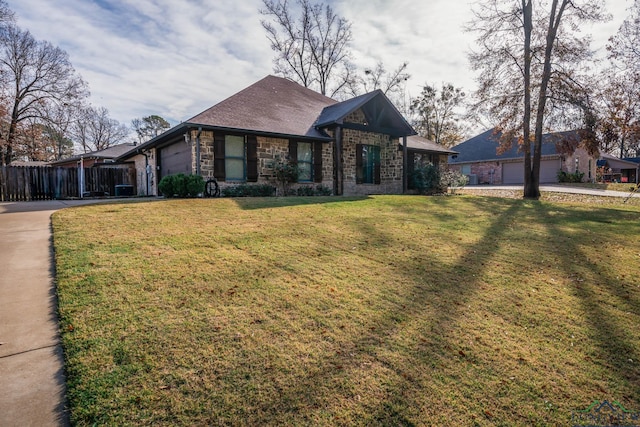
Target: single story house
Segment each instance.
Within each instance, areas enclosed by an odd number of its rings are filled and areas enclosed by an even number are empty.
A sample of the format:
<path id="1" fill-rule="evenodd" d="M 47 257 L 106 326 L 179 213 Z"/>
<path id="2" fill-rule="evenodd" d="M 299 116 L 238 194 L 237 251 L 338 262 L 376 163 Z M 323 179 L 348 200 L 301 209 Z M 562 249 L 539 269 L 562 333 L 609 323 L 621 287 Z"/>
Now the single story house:
<path id="1" fill-rule="evenodd" d="M 638 183 L 640 163 L 631 158 L 621 159 L 607 153 L 601 153 L 600 159 L 597 162 L 598 171 L 597 171 L 599 179 L 605 182 L 634 183 Z"/>
<path id="2" fill-rule="evenodd" d="M 500 132 L 492 129 L 451 148 L 458 153 L 450 155 L 448 160 L 450 169 L 457 170 L 469 177 L 469 184 L 519 185 L 524 183 L 524 156 L 515 139 L 509 148 L 500 152 L 499 147 Z M 543 137 L 540 170 L 540 183 L 557 183 L 559 170 L 569 173 L 584 172 L 583 180 L 589 182 L 595 180 L 597 158 L 593 158 L 587 151 L 579 146 L 569 154 L 560 148 L 568 141 L 575 141 L 578 135 L 575 131 L 544 134 Z"/>
<path id="3" fill-rule="evenodd" d="M 445 163 L 452 151 L 419 137 L 382 91 L 378 90 L 341 102 L 334 100 L 287 79 L 268 75 L 261 80 L 121 156 L 116 160 L 135 162 L 138 175 L 145 174 L 147 179 L 139 179 L 138 194 L 158 194 L 157 186 L 162 177 L 177 173 L 202 175 L 207 180 L 215 177 L 221 187 L 246 183 L 269 184 L 275 185 L 273 166 L 279 160 L 289 159 L 296 163 L 300 172 L 298 180 L 292 187 L 322 185 L 337 195 L 399 194 L 407 191 L 407 176 L 410 164 L 416 156 L 427 157 L 435 163 Z"/>

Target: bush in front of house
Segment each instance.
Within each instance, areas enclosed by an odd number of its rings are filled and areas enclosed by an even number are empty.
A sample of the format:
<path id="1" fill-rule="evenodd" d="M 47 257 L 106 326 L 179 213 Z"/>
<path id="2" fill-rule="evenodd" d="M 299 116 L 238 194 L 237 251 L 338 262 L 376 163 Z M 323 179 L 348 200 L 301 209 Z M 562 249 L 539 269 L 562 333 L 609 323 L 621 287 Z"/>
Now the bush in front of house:
<path id="1" fill-rule="evenodd" d="M 320 184 L 314 187 L 310 186 L 302 186 L 297 188 L 294 193 L 297 196 L 329 196 L 332 194 L 332 190 L 328 187 Z"/>
<path id="2" fill-rule="evenodd" d="M 458 188 L 464 187 L 468 182 L 468 177 L 459 171 L 449 169 L 445 166 L 439 167 L 430 163 L 428 164 L 420 165 L 416 167 L 409 177 L 410 183 L 413 189 L 417 190 L 421 194 L 437 194 L 446 193 L 448 188 L 452 188 L 453 192 Z"/>
<path id="3" fill-rule="evenodd" d="M 275 195 L 276 189 L 272 185 L 266 184 L 237 184 L 239 185 L 226 186 L 221 189 L 221 195 L 224 197 L 270 197 Z"/>
<path id="4" fill-rule="evenodd" d="M 297 181 L 299 176 L 299 169 L 297 164 L 289 159 L 277 156 L 272 166 L 273 170 L 273 174 L 276 181 L 282 188 L 282 194 L 286 196 L 290 193 L 289 189 L 290 183 L 293 183 Z"/>
<path id="5" fill-rule="evenodd" d="M 331 196 L 333 192 L 334 191 L 330 188 L 326 186 L 319 184 L 315 187 L 315 194 L 313 195 L 320 196 Z"/>
<path id="6" fill-rule="evenodd" d="M 557 175 L 558 181 L 558 182 L 563 183 L 578 183 L 582 182 L 584 176 L 584 172 L 579 172 L 571 173 L 560 170 Z"/>
<path id="7" fill-rule="evenodd" d="M 466 175 L 462 174 L 462 172 L 457 170 L 452 170 L 442 166 L 440 173 L 440 186 L 445 193 L 448 188 L 452 188 L 452 193 L 455 193 L 456 189 L 461 188 L 468 184 L 470 178 Z"/>
<path id="8" fill-rule="evenodd" d="M 440 171 L 438 167 L 430 163 L 422 165 L 416 165 L 409 177 L 410 183 L 413 189 L 417 190 L 421 194 L 432 194 L 442 192 L 442 189 L 440 183 Z"/>
<path id="9" fill-rule="evenodd" d="M 199 175 L 187 175 L 181 173 L 164 176 L 158 185 L 158 188 L 163 195 L 168 198 L 176 197 L 180 198 L 193 197 L 198 197 L 204 192 L 205 184 L 204 179 Z"/>

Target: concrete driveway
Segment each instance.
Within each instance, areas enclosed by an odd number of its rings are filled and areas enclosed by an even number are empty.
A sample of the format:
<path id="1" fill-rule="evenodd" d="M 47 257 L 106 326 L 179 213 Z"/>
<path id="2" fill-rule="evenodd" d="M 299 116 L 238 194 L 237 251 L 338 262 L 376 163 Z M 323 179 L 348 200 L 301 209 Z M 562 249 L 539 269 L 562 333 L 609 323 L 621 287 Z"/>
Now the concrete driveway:
<path id="1" fill-rule="evenodd" d="M 65 387 L 62 352 L 58 327 L 56 296 L 54 282 L 54 267 L 51 226 L 51 214 L 58 209 L 96 202 L 96 200 L 55 201 L 0 203 L 0 426 L 67 426 L 69 421 L 65 407 Z"/>
<path id="2" fill-rule="evenodd" d="M 629 196 L 635 198 L 640 198 L 640 190 L 634 193 L 606 190 L 594 189 L 579 187 L 572 187 L 567 185 L 549 184 L 544 184 L 540 185 L 540 192 L 552 192 L 589 195 L 605 197 L 610 197 L 625 198 Z M 469 185 L 464 187 L 465 190 L 512 190 L 514 191 L 523 190 L 523 185 Z M 632 187 L 634 184 L 630 183 L 628 187 Z"/>

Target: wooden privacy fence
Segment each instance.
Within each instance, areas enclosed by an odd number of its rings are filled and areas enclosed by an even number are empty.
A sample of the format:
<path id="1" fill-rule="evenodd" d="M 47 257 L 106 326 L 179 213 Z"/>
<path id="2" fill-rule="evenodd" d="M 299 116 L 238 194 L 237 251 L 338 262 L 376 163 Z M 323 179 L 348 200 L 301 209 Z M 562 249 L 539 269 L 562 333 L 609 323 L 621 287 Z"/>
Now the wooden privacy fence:
<path id="1" fill-rule="evenodd" d="M 80 184 L 78 168 L 68 168 L 45 166 L 1 166 L 0 171 L 0 201 L 26 201 L 76 198 L 80 197 Z M 131 185 L 136 192 L 136 174 L 134 168 L 119 168 L 93 167 L 84 169 L 84 196 L 111 195 L 116 195 L 116 185 Z"/>

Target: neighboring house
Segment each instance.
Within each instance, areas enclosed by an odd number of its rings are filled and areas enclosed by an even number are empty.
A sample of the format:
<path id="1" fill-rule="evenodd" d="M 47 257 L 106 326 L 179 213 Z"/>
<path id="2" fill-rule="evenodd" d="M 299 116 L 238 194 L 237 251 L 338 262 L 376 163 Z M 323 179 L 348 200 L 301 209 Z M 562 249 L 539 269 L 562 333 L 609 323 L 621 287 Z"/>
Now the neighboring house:
<path id="1" fill-rule="evenodd" d="M 273 166 L 276 161 L 290 159 L 296 163 L 300 171 L 298 182 L 292 187 L 323 185 L 337 195 L 400 194 L 406 191 L 409 165 L 417 155 L 443 164 L 453 152 L 421 138 L 415 137 L 416 133 L 383 93 L 379 90 L 342 102 L 327 97 L 284 78 L 268 76 L 186 121 L 119 157 L 117 161 L 134 161 L 139 175 L 146 172 L 147 180 L 139 179 L 138 194 L 157 194 L 157 183 L 165 176 L 176 173 L 199 174 L 207 180 L 215 177 L 222 187 L 242 183 L 275 184 Z"/>
<path id="2" fill-rule="evenodd" d="M 48 166 L 49 164 L 48 162 L 42 161 L 29 161 L 15 160 L 11 162 L 9 166 L 23 167 L 44 166 Z"/>
<path id="3" fill-rule="evenodd" d="M 76 155 L 48 163 L 51 165 L 58 167 L 79 167 L 81 160 L 84 168 L 86 168 L 110 163 L 112 167 L 117 158 L 130 151 L 136 144 L 131 143 L 124 143 L 122 144 L 114 145 L 102 150 L 95 151 Z"/>
<path id="4" fill-rule="evenodd" d="M 524 156 L 515 139 L 511 147 L 498 154 L 500 133 L 493 130 L 489 130 L 452 148 L 457 154 L 449 156 L 449 169 L 458 170 L 470 178 L 470 184 L 487 184 L 518 185 L 524 183 Z M 567 154 L 560 147 L 574 145 L 579 135 L 572 131 L 547 134 L 543 135 L 542 151 L 540 167 L 540 183 L 553 183 L 558 182 L 558 171 L 573 173 L 578 171 L 584 173 L 583 181 L 592 182 L 596 176 L 596 159 L 589 155 L 586 150 L 580 147 Z"/>
<path id="5" fill-rule="evenodd" d="M 640 161 L 635 160 L 639 158 L 633 158 L 621 159 L 607 153 L 601 153 L 600 159 L 597 162 L 599 180 L 606 182 L 638 183 L 638 170 Z"/>

